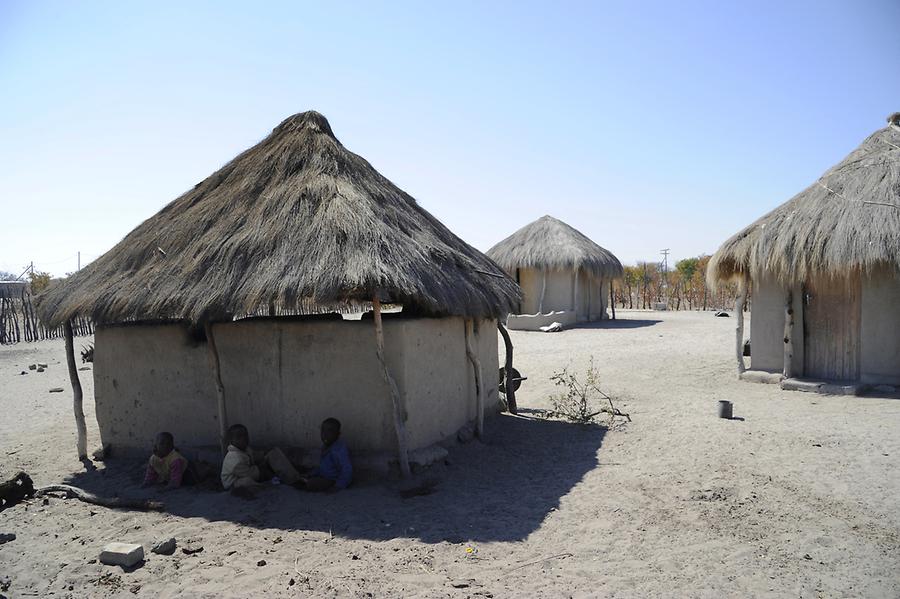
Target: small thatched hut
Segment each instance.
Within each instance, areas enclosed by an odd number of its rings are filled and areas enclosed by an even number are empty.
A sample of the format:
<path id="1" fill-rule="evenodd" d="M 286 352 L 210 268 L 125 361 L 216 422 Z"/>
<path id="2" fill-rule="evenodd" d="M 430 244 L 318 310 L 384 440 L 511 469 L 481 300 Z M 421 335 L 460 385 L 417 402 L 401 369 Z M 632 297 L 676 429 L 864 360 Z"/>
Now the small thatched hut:
<path id="1" fill-rule="evenodd" d="M 622 264 L 615 256 L 569 225 L 548 215 L 546 215 L 520 229 L 488 250 L 487 255 L 514 277 L 523 290 L 523 300 L 517 307 L 518 314 L 510 314 L 508 321 L 509 328 L 533 330 L 556 321 L 566 324 L 607 318 L 612 281 L 623 276 Z"/>
<path id="2" fill-rule="evenodd" d="M 853 152 L 806 189 L 727 240 L 710 260 L 707 276 L 711 283 L 737 279 L 745 291 L 752 282 L 752 370 L 773 373 L 772 380 L 801 377 L 818 381 L 841 381 L 843 389 L 856 391 L 863 385 L 873 383 L 900 384 L 900 285 L 900 112 L 890 116 L 888 126 L 872 134 Z M 742 331 L 739 325 L 737 340 L 738 369 L 743 375 L 744 363 L 741 354 Z M 809 386 L 802 381 L 784 382 L 786 389 Z M 762 378 L 748 372 L 743 378 Z"/>
<path id="3" fill-rule="evenodd" d="M 93 370 L 96 412 L 103 442 L 120 449 L 144 449 L 155 430 L 173 431 L 180 445 L 218 445 L 229 422 L 247 424 L 256 445 L 317 447 L 319 423 L 328 416 L 340 418 L 349 447 L 360 452 L 399 454 L 404 469 L 407 456 L 452 435 L 499 403 L 496 373 L 498 369 L 497 322 L 520 298 L 515 282 L 487 257 L 461 240 L 363 159 L 340 144 L 323 115 L 307 111 L 284 120 L 271 134 L 145 221 L 111 250 L 39 298 L 40 315 L 51 327 L 85 314 L 98 323 Z M 381 315 L 381 302 L 402 306 L 401 313 Z M 360 321 L 341 318 L 349 312 L 366 312 Z"/>

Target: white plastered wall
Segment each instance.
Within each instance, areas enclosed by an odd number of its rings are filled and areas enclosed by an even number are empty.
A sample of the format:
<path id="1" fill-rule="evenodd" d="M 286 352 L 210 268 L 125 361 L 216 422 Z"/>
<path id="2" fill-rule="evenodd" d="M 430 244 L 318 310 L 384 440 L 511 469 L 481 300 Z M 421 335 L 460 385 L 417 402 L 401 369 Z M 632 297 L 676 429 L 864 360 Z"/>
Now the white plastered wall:
<path id="1" fill-rule="evenodd" d="M 861 382 L 877 384 L 882 383 L 896 385 L 900 384 L 900 304 L 900 274 L 893 267 L 883 266 L 863 276 L 861 280 L 862 292 L 860 344 L 860 368 Z"/>
<path id="2" fill-rule="evenodd" d="M 391 399 L 375 355 L 375 333 L 371 318 L 358 321 L 326 320 L 254 319 L 215 325 L 213 329 L 220 356 L 229 423 L 241 422 L 249 427 L 253 445 L 313 448 L 319 445 L 318 425 L 327 416 L 341 419 L 345 438 L 352 451 L 393 452 L 396 448 Z M 179 446 L 218 446 L 217 400 L 206 342 L 193 342 L 183 324 L 100 327 L 96 334 L 94 371 L 96 412 L 103 442 L 122 450 L 149 451 L 154 434 L 165 429 L 173 433 Z M 408 413 L 407 429 L 410 450 L 422 448 L 453 434 L 476 416 L 473 368 L 466 358 L 463 318 L 411 319 L 385 316 L 384 323 L 386 359 Z M 498 402 L 498 355 L 496 321 L 480 321 L 476 348 L 483 367 L 487 411 L 496 410 Z"/>
<path id="3" fill-rule="evenodd" d="M 771 372 L 782 372 L 784 368 L 784 337 L 786 289 L 784 285 L 773 277 L 762 274 L 753 278 L 751 312 L 751 348 L 750 369 Z M 802 287 L 798 284 L 793 286 L 794 326 L 792 336 L 794 353 L 792 365 L 795 376 L 802 376 L 803 364 L 803 311 Z"/>
<path id="4" fill-rule="evenodd" d="M 544 292 L 544 300 L 542 305 L 540 301 L 544 278 L 544 270 L 529 268 L 519 268 L 519 283 L 523 293 L 521 308 L 521 314 L 537 314 L 542 306 L 541 313 L 577 310 L 576 321 L 597 320 L 608 318 L 607 314 L 609 290 L 609 282 L 589 275 L 584 269 L 580 269 L 576 286 L 574 271 L 550 269 L 546 270 L 546 288 Z M 515 276 L 515 271 L 510 275 Z"/>

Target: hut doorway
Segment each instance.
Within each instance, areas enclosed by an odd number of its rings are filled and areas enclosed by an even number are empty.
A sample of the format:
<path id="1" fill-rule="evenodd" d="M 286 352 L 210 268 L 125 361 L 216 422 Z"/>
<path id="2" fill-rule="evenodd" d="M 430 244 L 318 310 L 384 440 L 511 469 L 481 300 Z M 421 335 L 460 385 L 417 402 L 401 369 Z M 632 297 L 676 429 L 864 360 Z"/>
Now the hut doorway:
<path id="1" fill-rule="evenodd" d="M 804 376 L 809 378 L 851 381 L 859 379 L 859 360 L 861 305 L 861 289 L 859 273 L 844 278 L 823 277 L 808 281 L 804 288 L 804 304 L 803 315 L 805 344 L 804 351 Z"/>

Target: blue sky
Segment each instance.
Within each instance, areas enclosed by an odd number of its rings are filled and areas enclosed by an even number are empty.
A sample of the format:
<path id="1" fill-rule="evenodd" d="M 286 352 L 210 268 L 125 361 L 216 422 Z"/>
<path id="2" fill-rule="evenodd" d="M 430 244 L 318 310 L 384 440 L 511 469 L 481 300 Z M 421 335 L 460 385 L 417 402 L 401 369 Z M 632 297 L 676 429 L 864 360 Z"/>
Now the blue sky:
<path id="1" fill-rule="evenodd" d="M 483 250 L 546 212 L 570 223 L 628 262 L 658 259 L 660 248 L 670 247 L 675 258 L 713 252 L 724 239 L 808 185 L 900 109 L 900 4 L 897 0 L 829 2 L 308 3 L 26 2 L 0 0 L 0 204 L 4 226 L 0 241 L 0 270 L 18 271 L 33 259 L 37 268 L 59 274 L 74 270 L 76 250 L 84 263 L 106 251 L 135 226 L 263 136 L 288 115 L 312 108 L 326 114 L 343 145 L 362 155 L 469 243 Z"/>

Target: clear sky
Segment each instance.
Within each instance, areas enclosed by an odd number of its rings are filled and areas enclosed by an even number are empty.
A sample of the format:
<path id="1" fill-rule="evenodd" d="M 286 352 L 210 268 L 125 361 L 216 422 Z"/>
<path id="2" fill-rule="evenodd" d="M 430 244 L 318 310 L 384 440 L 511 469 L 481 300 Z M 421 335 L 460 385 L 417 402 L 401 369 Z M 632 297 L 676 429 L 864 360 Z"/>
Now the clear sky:
<path id="1" fill-rule="evenodd" d="M 81 250 L 83 264 L 105 252 L 135 226 L 268 133 L 287 115 L 313 108 L 325 114 L 343 145 L 363 156 L 470 244 L 484 250 L 525 224 L 547 213 L 569 222 L 628 263 L 659 259 L 659 249 L 669 247 L 675 259 L 714 251 L 728 236 L 807 186 L 900 108 L 900 0 L 728 2 L 418 2 L 414 3 L 294 2 L 51 2 L 0 0 L 0 270 L 19 271 L 30 262 L 57 275 L 76 269 L 75 252 Z"/>

